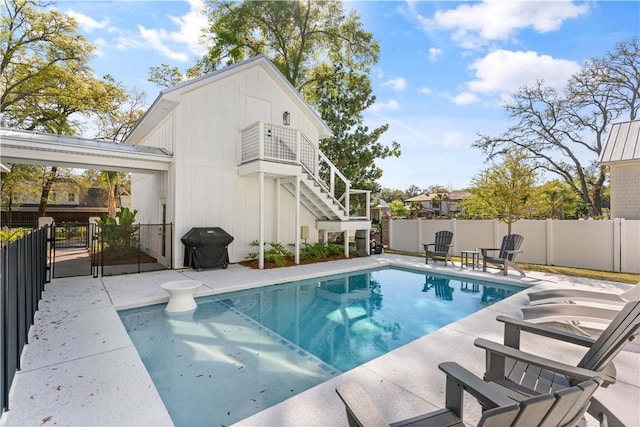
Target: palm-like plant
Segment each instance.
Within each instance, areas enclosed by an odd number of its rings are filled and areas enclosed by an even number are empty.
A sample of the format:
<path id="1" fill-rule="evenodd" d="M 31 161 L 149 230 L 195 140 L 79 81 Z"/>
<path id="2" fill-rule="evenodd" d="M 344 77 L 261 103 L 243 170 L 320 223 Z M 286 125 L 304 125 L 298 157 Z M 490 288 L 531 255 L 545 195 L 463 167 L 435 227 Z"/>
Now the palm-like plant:
<path id="1" fill-rule="evenodd" d="M 102 171 L 100 177 L 101 184 L 107 189 L 108 195 L 108 215 L 113 218 L 115 218 L 117 214 L 117 194 L 119 186 L 124 183 L 127 177 L 126 174 L 118 172 L 110 171 Z"/>

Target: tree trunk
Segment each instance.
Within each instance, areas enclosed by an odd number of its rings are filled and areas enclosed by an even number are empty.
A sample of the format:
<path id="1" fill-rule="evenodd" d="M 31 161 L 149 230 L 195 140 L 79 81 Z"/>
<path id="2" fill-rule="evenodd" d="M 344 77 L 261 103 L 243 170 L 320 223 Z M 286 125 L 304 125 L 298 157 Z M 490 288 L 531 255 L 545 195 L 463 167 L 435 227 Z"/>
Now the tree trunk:
<path id="1" fill-rule="evenodd" d="M 594 218 L 600 216 L 602 213 L 602 187 L 600 186 L 594 186 L 593 193 L 593 216 Z"/>
<path id="2" fill-rule="evenodd" d="M 38 210 L 38 218 L 45 216 L 47 205 L 48 200 L 50 192 L 57 175 L 57 166 L 52 166 L 51 171 L 46 174 L 45 179 L 42 190 L 40 202 Z"/>
<path id="3" fill-rule="evenodd" d="M 108 194 L 108 215 L 113 218 L 115 219 L 117 214 L 116 197 L 116 192 L 118 187 L 118 183 L 115 183 L 109 187 Z"/>
<path id="4" fill-rule="evenodd" d="M 9 197 L 8 201 L 6 217 L 6 222 L 9 227 L 13 226 L 12 225 L 13 204 L 13 197 Z"/>

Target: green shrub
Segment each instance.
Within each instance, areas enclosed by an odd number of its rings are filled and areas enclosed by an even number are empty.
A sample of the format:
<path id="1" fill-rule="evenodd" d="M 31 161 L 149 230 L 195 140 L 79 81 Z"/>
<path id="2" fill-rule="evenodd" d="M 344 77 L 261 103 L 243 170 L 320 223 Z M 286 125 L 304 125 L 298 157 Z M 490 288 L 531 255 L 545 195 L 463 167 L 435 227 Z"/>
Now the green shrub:
<path id="1" fill-rule="evenodd" d="M 24 228 L 16 228 L 12 229 L 5 227 L 0 230 L 0 243 L 10 243 L 15 241 L 25 236 L 26 232 Z"/>
<path id="2" fill-rule="evenodd" d="M 271 262 L 275 263 L 279 267 L 283 267 L 287 265 L 287 261 L 293 258 L 293 254 L 285 248 L 282 244 L 275 242 L 269 242 L 270 248 L 264 250 L 264 258 L 265 262 Z M 257 261 L 259 253 L 257 252 L 252 252 L 247 255 L 252 260 Z M 250 246 L 257 247 L 259 246 L 259 242 L 255 240 L 250 243 Z M 264 246 L 268 245 L 265 241 Z"/>
<path id="3" fill-rule="evenodd" d="M 301 248 L 301 252 L 300 256 L 302 260 L 309 259 L 316 260 L 320 260 L 336 256 L 341 256 L 344 252 L 344 246 L 332 242 L 326 243 L 317 242 L 319 243 L 310 244 L 304 243 Z"/>

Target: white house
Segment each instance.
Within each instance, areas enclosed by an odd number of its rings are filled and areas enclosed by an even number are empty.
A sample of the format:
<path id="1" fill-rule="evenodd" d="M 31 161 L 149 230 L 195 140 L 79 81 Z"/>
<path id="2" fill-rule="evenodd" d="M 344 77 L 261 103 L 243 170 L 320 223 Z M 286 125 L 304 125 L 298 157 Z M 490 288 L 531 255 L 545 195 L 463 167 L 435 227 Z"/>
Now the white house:
<path id="1" fill-rule="evenodd" d="M 183 266 L 183 247 L 180 238 L 193 227 L 221 227 L 235 238 L 228 250 L 231 262 L 241 261 L 257 248 L 249 246 L 252 241 L 293 244 L 298 262 L 301 239 L 313 243 L 327 236 L 327 232 L 343 232 L 348 242 L 349 232 L 371 229 L 370 217 L 350 215 L 350 201 L 357 192 L 366 199 L 365 213 L 369 212 L 369 193 L 351 189 L 350 183 L 318 149 L 319 140 L 330 135 L 331 131 L 315 111 L 266 57 L 259 56 L 173 87 L 161 93 L 124 142 L 131 145 L 159 148 L 173 155 L 168 171 L 132 174 L 132 209 L 138 209 L 136 222 L 151 224 L 173 223 L 174 267 Z M 263 266 L 262 249 L 259 264 Z"/>
<path id="2" fill-rule="evenodd" d="M 613 124 L 606 144 L 601 153 L 599 160 L 601 164 L 610 166 L 610 205 L 612 218 L 640 219 L 640 120 L 631 121 Z"/>

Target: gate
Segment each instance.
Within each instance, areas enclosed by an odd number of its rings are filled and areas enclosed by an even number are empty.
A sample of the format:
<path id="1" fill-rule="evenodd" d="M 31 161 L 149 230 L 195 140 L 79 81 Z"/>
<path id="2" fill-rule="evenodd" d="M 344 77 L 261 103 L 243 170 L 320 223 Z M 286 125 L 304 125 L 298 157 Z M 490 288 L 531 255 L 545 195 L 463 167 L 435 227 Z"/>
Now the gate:
<path id="1" fill-rule="evenodd" d="M 53 226 L 51 243 L 52 263 L 52 278 L 60 278 L 90 275 L 94 277 L 143 272 L 172 268 L 172 224 L 133 224 L 129 225 L 76 223 L 60 223 Z"/>
<path id="2" fill-rule="evenodd" d="M 95 233 L 95 225 L 87 223 L 60 223 L 53 225 L 52 264 L 52 278 L 59 278 L 81 276 L 89 276 L 92 272 L 92 259 L 90 251 L 92 240 Z"/>
<path id="3" fill-rule="evenodd" d="M 127 274 L 169 269 L 173 268 L 172 263 L 173 246 L 172 241 L 173 229 L 172 224 L 102 224 L 96 227 L 94 236 L 91 243 L 91 267 L 93 277 Z"/>

